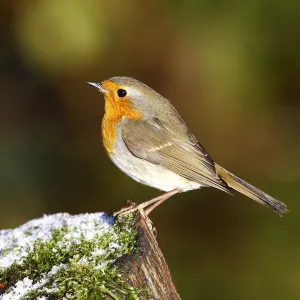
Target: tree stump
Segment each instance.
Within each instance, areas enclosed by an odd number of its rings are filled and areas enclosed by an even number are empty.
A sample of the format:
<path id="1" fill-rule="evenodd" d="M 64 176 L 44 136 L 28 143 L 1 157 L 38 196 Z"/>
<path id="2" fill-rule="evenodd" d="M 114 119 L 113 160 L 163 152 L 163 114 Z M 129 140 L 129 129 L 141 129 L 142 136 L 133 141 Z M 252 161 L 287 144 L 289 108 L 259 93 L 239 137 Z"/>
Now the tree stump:
<path id="1" fill-rule="evenodd" d="M 45 216 L 31 221 L 15 229 L 0 231 L 0 300 L 29 299 L 52 299 L 180 299 L 163 255 L 156 241 L 151 221 L 142 209 L 127 213 L 120 213 L 116 217 L 104 213 L 84 214 L 73 216 L 66 213 Z"/>

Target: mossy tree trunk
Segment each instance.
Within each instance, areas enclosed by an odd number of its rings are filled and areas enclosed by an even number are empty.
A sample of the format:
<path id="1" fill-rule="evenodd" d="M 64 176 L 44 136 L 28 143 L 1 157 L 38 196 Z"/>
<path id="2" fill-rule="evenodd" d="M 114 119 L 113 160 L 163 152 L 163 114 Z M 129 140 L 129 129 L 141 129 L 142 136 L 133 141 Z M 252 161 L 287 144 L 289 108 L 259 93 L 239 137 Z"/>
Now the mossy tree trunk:
<path id="1" fill-rule="evenodd" d="M 125 256 L 119 259 L 117 263 L 124 279 L 133 287 L 139 288 L 143 291 L 140 297 L 147 299 L 171 299 L 173 300 L 180 299 L 173 281 L 165 259 L 157 243 L 155 235 L 155 230 L 150 219 L 143 210 L 137 210 L 135 214 L 138 232 L 137 235 L 137 244 L 138 252 L 134 254 Z M 122 214 L 118 218 L 123 219 Z"/>
<path id="2" fill-rule="evenodd" d="M 6 230 L 0 230 L 0 300 L 37 299 L 41 300 L 68 299 L 95 300 L 102 299 L 170 299 L 175 300 L 180 298 L 172 281 L 168 267 L 156 240 L 152 223 L 143 210 L 135 209 L 129 211 L 125 210 L 112 216 L 104 213 L 85 214 L 72 216 L 66 213 L 46 216 L 32 220 L 16 229 Z M 131 204 L 130 208 L 136 208 L 135 204 Z"/>

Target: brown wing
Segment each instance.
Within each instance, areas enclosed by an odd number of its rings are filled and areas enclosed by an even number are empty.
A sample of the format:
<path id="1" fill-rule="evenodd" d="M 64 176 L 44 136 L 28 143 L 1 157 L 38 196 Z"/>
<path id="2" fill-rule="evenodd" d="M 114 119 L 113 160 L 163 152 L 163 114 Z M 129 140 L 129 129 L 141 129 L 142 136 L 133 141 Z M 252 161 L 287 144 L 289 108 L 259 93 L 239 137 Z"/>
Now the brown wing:
<path id="1" fill-rule="evenodd" d="M 161 165 L 177 174 L 190 180 L 206 186 L 212 186 L 229 193 L 232 193 L 230 188 L 216 172 L 215 167 L 215 163 L 191 133 L 187 132 L 176 132 L 175 128 L 168 128 L 166 124 L 161 120 L 154 118 L 150 120 L 143 120 L 129 121 L 123 128 L 122 136 L 125 143 L 129 150 L 137 157 L 148 161 L 154 164 Z"/>

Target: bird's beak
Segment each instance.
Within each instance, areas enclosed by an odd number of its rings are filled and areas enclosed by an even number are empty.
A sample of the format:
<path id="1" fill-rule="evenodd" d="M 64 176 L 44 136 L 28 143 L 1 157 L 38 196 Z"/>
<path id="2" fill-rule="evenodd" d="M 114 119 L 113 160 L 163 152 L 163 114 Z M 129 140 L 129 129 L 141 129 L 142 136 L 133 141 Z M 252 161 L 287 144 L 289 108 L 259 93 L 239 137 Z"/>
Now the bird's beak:
<path id="1" fill-rule="evenodd" d="M 102 93 L 109 93 L 109 91 L 102 86 L 101 83 L 88 82 L 86 83 L 94 87 L 95 87 Z"/>

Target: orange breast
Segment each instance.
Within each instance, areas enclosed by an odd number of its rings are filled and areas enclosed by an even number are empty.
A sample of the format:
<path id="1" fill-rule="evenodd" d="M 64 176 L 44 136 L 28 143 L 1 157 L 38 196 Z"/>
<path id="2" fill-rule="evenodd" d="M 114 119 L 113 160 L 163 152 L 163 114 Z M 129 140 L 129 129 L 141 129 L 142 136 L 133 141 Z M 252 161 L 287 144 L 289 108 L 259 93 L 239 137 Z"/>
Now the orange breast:
<path id="1" fill-rule="evenodd" d="M 137 110 L 133 108 L 131 103 L 129 99 L 124 99 L 120 100 L 120 99 L 115 100 L 112 95 L 105 95 L 105 114 L 102 123 L 102 133 L 103 141 L 105 148 L 109 154 L 113 154 L 114 146 L 116 142 L 117 136 L 117 126 L 119 122 L 120 122 L 122 118 L 127 118 L 131 120 L 137 120 L 143 118 L 142 114 Z"/>

